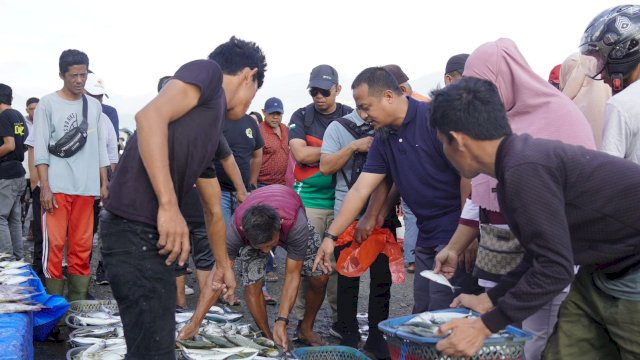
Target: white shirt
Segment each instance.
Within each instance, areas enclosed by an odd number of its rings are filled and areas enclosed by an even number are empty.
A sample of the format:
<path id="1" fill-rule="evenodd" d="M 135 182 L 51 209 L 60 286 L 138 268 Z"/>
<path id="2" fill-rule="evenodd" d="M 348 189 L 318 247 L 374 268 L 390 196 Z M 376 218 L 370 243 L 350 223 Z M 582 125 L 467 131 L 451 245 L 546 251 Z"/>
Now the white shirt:
<path id="1" fill-rule="evenodd" d="M 100 118 L 100 122 L 101 132 L 106 138 L 105 140 L 107 148 L 107 153 L 110 164 L 117 164 L 119 159 L 118 148 L 118 139 L 111 121 L 106 114 L 102 113 Z"/>
<path id="2" fill-rule="evenodd" d="M 630 160 L 636 163 L 640 164 L 640 81 L 636 81 L 621 92 L 612 97 L 607 103 L 605 107 L 605 112 L 602 147 L 602 151 L 612 155 Z"/>

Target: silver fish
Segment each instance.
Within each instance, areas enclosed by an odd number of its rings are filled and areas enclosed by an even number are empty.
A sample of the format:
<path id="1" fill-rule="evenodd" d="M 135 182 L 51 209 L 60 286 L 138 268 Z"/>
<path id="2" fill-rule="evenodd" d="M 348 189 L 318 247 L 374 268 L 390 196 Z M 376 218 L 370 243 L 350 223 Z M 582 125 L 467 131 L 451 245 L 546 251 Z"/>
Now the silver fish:
<path id="1" fill-rule="evenodd" d="M 420 275 L 430 280 L 440 284 L 448 287 L 451 288 L 452 292 L 456 292 L 454 291 L 460 287 L 454 286 L 443 276 L 444 275 L 434 273 L 432 270 L 425 270 L 421 272 L 420 271 Z"/>
<path id="2" fill-rule="evenodd" d="M 0 303 L 0 314 L 11 313 L 23 312 L 32 311 L 36 311 L 44 307 L 39 304 L 31 305 L 22 303 L 8 302 L 6 303 Z"/>
<path id="3" fill-rule="evenodd" d="M 235 334 L 230 334 L 228 333 L 224 335 L 226 339 L 235 344 L 242 347 L 246 347 L 255 349 L 260 350 L 267 349 L 266 347 L 259 345 L 248 339 L 243 336 Z"/>
<path id="4" fill-rule="evenodd" d="M 40 294 L 40 293 L 23 294 L 9 293 L 0 293 L 0 303 L 3 302 L 13 302 L 23 300 L 31 297 L 32 296 Z"/>

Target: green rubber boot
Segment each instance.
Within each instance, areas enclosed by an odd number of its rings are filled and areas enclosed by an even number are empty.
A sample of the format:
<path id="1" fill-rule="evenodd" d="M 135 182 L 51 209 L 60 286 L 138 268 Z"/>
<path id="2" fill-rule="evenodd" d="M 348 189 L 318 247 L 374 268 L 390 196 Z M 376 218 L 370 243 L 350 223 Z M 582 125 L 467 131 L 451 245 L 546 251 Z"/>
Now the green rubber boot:
<path id="1" fill-rule="evenodd" d="M 53 294 L 63 296 L 65 281 L 64 279 L 46 278 L 45 279 L 45 283 L 46 289 L 48 294 L 55 295 Z"/>
<path id="2" fill-rule="evenodd" d="M 67 300 L 70 302 L 78 300 L 86 300 L 90 280 L 90 276 L 68 275 L 68 291 Z"/>

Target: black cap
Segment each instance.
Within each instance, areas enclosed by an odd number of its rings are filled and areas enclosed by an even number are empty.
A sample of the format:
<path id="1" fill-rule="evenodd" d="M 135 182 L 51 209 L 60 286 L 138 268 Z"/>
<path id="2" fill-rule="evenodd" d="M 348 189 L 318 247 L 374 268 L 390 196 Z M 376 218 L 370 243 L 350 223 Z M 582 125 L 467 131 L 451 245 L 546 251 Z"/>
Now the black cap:
<path id="1" fill-rule="evenodd" d="M 470 54 L 459 54 L 451 57 L 447 62 L 445 70 L 445 74 L 449 74 L 455 71 L 456 71 L 462 74 L 464 70 L 465 64 L 469 55 Z"/>
<path id="2" fill-rule="evenodd" d="M 0 103 L 6 104 L 7 105 L 11 105 L 12 101 L 12 88 L 9 86 L 5 84 L 0 83 Z"/>
<path id="3" fill-rule="evenodd" d="M 312 69 L 310 76 L 308 88 L 312 88 L 313 87 L 328 90 L 334 85 L 338 85 L 338 74 L 336 70 L 332 67 L 328 65 L 324 64 L 323 65 L 319 65 Z"/>
<path id="4" fill-rule="evenodd" d="M 398 84 L 402 84 L 408 81 L 409 79 L 408 77 L 398 65 L 394 64 L 389 64 L 382 67 L 386 70 L 394 77 Z"/>

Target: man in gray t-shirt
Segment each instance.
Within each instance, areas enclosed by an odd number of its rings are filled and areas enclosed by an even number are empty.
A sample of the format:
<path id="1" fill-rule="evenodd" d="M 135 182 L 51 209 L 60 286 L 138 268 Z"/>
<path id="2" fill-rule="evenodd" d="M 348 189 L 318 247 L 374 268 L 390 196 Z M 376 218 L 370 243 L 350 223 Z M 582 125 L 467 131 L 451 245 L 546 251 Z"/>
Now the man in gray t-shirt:
<path id="1" fill-rule="evenodd" d="M 320 166 L 320 171 L 326 175 L 334 173 L 336 177 L 334 216 L 339 213 L 344 199 L 354 181 L 354 160 L 359 154 L 368 152 L 373 140 L 373 128 L 361 119 L 356 110 L 347 115 L 343 118 L 332 122 L 328 127 L 324 135 L 321 151 Z M 370 284 L 369 315 L 369 335 L 364 349 L 371 352 L 378 358 L 388 358 L 387 345 L 377 326 L 379 322 L 388 318 L 391 278 L 388 259 L 385 255 L 380 254 L 370 267 L 371 280 Z M 337 289 L 337 312 L 338 316 L 337 329 L 342 336 L 341 344 L 357 348 L 360 336 L 356 317 L 360 277 L 349 277 L 339 274 Z M 350 246 L 351 242 L 345 245 L 336 247 L 336 260 L 342 250 Z M 373 217 L 378 218 L 373 214 L 366 214 Z"/>

